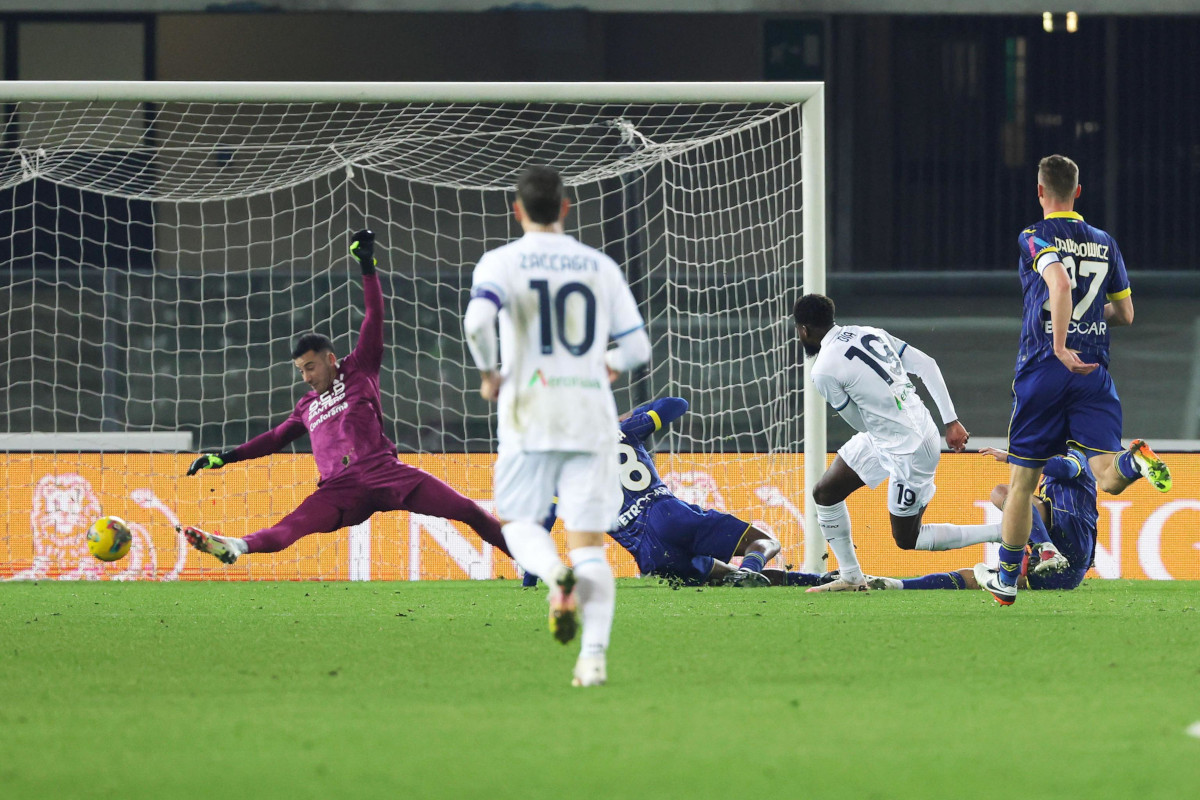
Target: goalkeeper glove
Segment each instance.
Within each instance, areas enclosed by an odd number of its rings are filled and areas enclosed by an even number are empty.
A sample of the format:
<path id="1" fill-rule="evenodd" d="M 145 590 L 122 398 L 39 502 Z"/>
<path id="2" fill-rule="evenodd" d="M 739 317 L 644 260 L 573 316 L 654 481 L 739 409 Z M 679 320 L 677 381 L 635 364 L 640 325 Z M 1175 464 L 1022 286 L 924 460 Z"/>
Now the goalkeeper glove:
<path id="1" fill-rule="evenodd" d="M 374 256 L 374 248 L 375 234 L 369 230 L 362 230 L 354 233 L 350 246 L 350 253 L 360 265 L 363 275 L 374 274 L 377 261 Z"/>
<path id="2" fill-rule="evenodd" d="M 234 461 L 232 450 L 219 454 L 204 454 L 195 459 L 189 468 L 186 474 L 189 476 L 193 476 L 203 469 L 218 469 Z"/>

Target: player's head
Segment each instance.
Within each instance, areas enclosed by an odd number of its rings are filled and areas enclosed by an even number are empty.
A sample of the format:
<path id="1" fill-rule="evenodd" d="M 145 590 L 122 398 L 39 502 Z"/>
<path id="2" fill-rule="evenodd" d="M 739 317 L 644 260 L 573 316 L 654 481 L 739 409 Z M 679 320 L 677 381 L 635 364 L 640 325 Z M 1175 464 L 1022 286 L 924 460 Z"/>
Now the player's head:
<path id="1" fill-rule="evenodd" d="M 1071 204 L 1080 195 L 1079 172 L 1077 164 L 1067 157 L 1060 155 L 1052 155 L 1040 160 L 1038 170 L 1038 190 L 1039 198 L 1044 205 L 1047 201 L 1056 204 Z"/>
<path id="2" fill-rule="evenodd" d="M 298 338 L 292 350 L 292 358 L 304 381 L 319 394 L 328 390 L 332 385 L 337 373 L 337 358 L 333 350 L 333 345 L 329 337 L 316 333 L 307 333 Z"/>
<path id="3" fill-rule="evenodd" d="M 819 353 L 822 339 L 834 325 L 835 307 L 833 300 L 822 294 L 806 294 L 797 300 L 794 307 L 794 319 L 801 342 L 807 355 L 814 356 Z"/>
<path id="4" fill-rule="evenodd" d="M 517 198 L 514 204 L 514 215 L 523 227 L 536 226 L 553 226 L 561 222 L 565 217 L 569 208 L 569 202 L 565 199 L 562 178 L 556 170 L 543 166 L 534 166 L 526 169 L 519 179 L 517 186 Z"/>

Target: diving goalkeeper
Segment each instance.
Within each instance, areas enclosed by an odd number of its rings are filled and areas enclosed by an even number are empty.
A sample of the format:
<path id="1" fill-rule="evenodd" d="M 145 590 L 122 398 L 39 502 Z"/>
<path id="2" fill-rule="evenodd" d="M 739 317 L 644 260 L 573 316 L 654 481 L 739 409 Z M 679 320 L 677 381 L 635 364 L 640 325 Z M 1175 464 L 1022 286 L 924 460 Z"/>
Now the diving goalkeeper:
<path id="1" fill-rule="evenodd" d="M 339 360 L 328 337 L 314 332 L 300 336 L 290 354 L 304 381 L 311 387 L 282 424 L 220 455 L 204 454 L 194 460 L 187 474 L 274 454 L 307 432 L 320 475 L 317 489 L 289 514 L 274 525 L 241 538 L 212 534 L 191 525 L 178 528 L 192 546 L 231 565 L 243 554 L 281 551 L 308 534 L 333 531 L 361 523 L 377 512 L 400 510 L 464 522 L 488 543 L 509 554 L 498 521 L 478 505 L 432 475 L 398 460 L 397 448 L 384 434 L 379 379 L 383 350 L 384 298 L 374 255 L 374 234 L 367 229 L 353 235 L 349 251 L 362 268 L 365 311 L 357 345 L 346 358 Z"/>

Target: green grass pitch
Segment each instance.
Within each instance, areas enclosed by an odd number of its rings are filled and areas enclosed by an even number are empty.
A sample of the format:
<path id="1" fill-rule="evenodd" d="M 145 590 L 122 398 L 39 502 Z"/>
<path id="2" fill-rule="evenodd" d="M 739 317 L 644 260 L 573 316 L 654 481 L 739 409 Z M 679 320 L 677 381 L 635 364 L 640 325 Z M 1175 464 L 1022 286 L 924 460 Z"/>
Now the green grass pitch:
<path id="1" fill-rule="evenodd" d="M 673 589 L 652 581 L 620 581 L 607 687 L 575 690 L 568 684 L 577 646 L 560 646 L 546 632 L 544 590 L 524 590 L 511 581 L 325 584 L 304 583 L 0 584 L 0 797 L 16 798 L 579 798 L 854 797 L 1180 798 L 1200 792 L 1200 740 L 1185 731 L 1200 719 L 1200 583 L 1090 582 L 1073 593 L 1023 593 L 1013 608 L 999 608 L 982 592 L 890 592 L 810 596 L 797 589 Z"/>

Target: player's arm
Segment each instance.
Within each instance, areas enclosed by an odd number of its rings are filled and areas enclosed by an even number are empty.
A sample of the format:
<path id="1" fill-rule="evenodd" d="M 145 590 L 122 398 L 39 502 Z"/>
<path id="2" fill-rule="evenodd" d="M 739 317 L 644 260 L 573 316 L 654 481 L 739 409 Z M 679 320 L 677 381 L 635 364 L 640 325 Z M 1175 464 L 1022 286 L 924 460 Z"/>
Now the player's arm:
<path id="1" fill-rule="evenodd" d="M 842 386 L 834 377 L 818 371 L 812 377 L 814 386 L 823 399 L 856 431 L 865 432 L 866 426 L 861 411 Z"/>
<path id="2" fill-rule="evenodd" d="M 904 344 L 900 349 L 901 362 L 906 372 L 918 376 L 922 381 L 938 409 L 945 427 L 945 438 L 950 449 L 955 452 L 962 452 L 965 448 L 969 434 L 959 420 L 943 376 L 935 359 L 910 344 Z"/>
<path id="3" fill-rule="evenodd" d="M 621 424 L 622 432 L 640 439 L 665 427 L 688 411 L 688 404 L 685 399 L 676 397 L 664 397 L 635 408 Z"/>
<path id="4" fill-rule="evenodd" d="M 1123 326 L 1132 324 L 1134 317 L 1134 310 L 1130 284 L 1124 260 L 1117 242 L 1110 237 L 1112 260 L 1108 278 L 1105 288 L 1107 302 L 1103 309 L 1104 319 L 1110 326 Z"/>
<path id="5" fill-rule="evenodd" d="M 353 235 L 350 245 L 350 253 L 362 269 L 365 313 L 358 340 L 351 356 L 358 365 L 365 369 L 377 372 L 380 368 L 384 349 L 383 334 L 384 302 L 380 279 L 376 273 L 377 261 L 374 250 L 375 236 L 371 230 L 360 230 Z"/>
<path id="6" fill-rule="evenodd" d="M 464 318 L 464 332 L 469 350 L 475 363 L 481 374 L 481 396 L 490 401 L 494 401 L 498 398 L 500 383 L 498 344 L 496 325 L 500 304 L 500 300 L 489 293 L 474 296 L 468 304 Z"/>
<path id="7" fill-rule="evenodd" d="M 1078 356 L 1077 352 L 1066 348 L 1067 332 L 1072 313 L 1072 297 L 1069 277 L 1061 260 L 1054 260 L 1042 267 L 1039 273 L 1048 286 L 1053 348 L 1055 355 L 1066 368 L 1076 374 L 1089 374 L 1097 368 L 1099 364 L 1083 362 Z"/>
<path id="8" fill-rule="evenodd" d="M 610 373 L 621 373 L 636 369 L 649 361 L 651 354 L 651 344 L 645 330 L 645 324 L 631 291 L 617 267 L 614 263 L 609 274 L 613 282 L 611 286 L 610 325 L 611 337 L 616 343 L 616 347 L 608 350 L 605 356 L 611 379 L 616 377 Z"/>
<path id="9" fill-rule="evenodd" d="M 277 452 L 303 434 L 306 429 L 296 410 L 283 423 L 237 447 L 219 454 L 204 454 L 195 459 L 187 471 L 188 476 L 194 475 L 203 469 L 218 469 L 228 464 L 263 457 Z"/>

